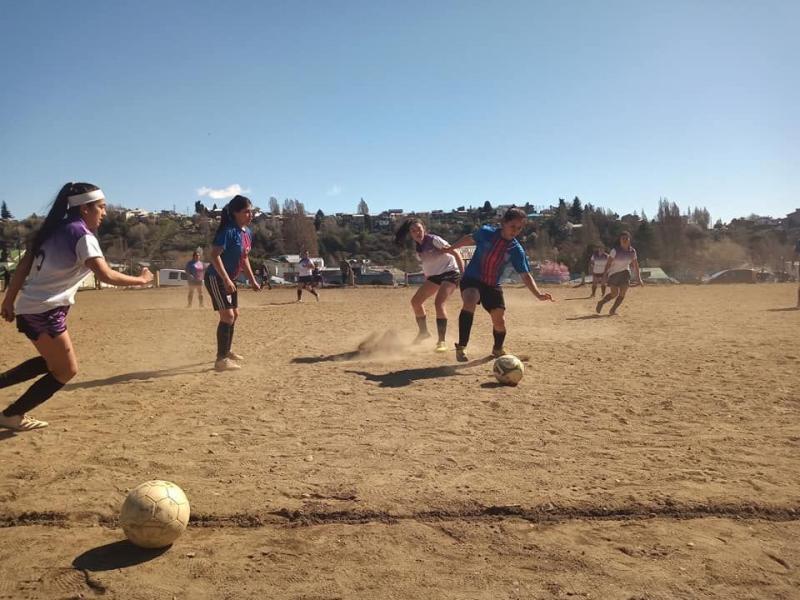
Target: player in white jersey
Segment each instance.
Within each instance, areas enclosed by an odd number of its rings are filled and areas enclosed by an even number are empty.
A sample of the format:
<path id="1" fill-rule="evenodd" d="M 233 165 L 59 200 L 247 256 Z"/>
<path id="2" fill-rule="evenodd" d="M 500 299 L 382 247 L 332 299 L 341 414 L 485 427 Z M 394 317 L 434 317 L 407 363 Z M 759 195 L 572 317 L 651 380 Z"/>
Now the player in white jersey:
<path id="1" fill-rule="evenodd" d="M 41 227 L 35 234 L 29 248 L 20 262 L 0 307 L 0 313 L 7 322 L 16 321 L 18 330 L 29 338 L 40 355 L 0 374 L 0 389 L 41 376 L 26 392 L 0 414 L 0 427 L 18 431 L 26 431 L 46 427 L 48 423 L 31 417 L 28 412 L 45 402 L 77 374 L 77 361 L 66 324 L 67 313 L 83 280 L 92 272 L 99 281 L 118 286 L 130 286 L 146 284 L 152 280 L 152 274 L 145 267 L 140 277 L 131 277 L 112 270 L 105 261 L 95 233 L 106 213 L 105 195 L 98 187 L 87 183 L 68 183 L 62 187 Z"/>
<path id="2" fill-rule="evenodd" d="M 435 305 L 438 340 L 435 350 L 439 352 L 447 352 L 445 340 L 448 319 L 445 305 L 447 300 L 457 288 L 464 269 L 463 259 L 457 251 L 452 249 L 447 241 L 440 237 L 426 232 L 423 224 L 419 219 L 413 218 L 405 221 L 395 234 L 395 242 L 402 246 L 409 235 L 414 242 L 418 258 L 421 262 L 426 280 L 410 300 L 419 330 L 414 342 L 418 343 L 430 337 L 427 326 L 427 317 L 424 304 L 427 299 L 435 295 Z"/>
<path id="3" fill-rule="evenodd" d="M 605 295 L 606 291 L 606 283 L 604 279 L 604 273 L 606 264 L 608 259 L 608 255 L 605 251 L 603 247 L 598 245 L 595 248 L 590 260 L 590 271 L 592 278 L 592 286 L 591 297 L 595 297 L 596 291 L 599 284 L 601 287 L 601 297 Z"/>
<path id="4" fill-rule="evenodd" d="M 319 293 L 316 291 L 317 281 L 314 272 L 318 267 L 309 257 L 308 251 L 303 251 L 301 255 L 301 259 L 298 266 L 297 302 L 302 302 L 302 292 L 304 289 L 308 291 L 315 297 L 318 303 L 320 299 Z"/>
<path id="5" fill-rule="evenodd" d="M 620 236 L 616 247 L 610 251 L 602 279 L 609 284 L 610 290 L 597 304 L 596 311 L 599 315 L 606 302 L 615 299 L 609 314 L 614 316 L 625 297 L 630 283 L 632 270 L 640 286 L 643 286 L 636 250 L 631 245 L 631 236 L 629 232 L 623 231 Z"/>

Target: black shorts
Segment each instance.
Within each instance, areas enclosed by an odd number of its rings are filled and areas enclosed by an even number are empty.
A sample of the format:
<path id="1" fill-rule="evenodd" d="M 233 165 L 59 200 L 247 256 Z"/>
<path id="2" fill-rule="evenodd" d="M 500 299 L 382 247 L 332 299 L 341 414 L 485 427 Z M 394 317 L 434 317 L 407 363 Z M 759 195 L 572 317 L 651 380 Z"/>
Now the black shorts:
<path id="1" fill-rule="evenodd" d="M 299 276 L 297 282 L 302 285 L 307 285 L 315 283 L 314 282 L 314 277 L 313 275 L 310 275 L 306 276 Z"/>
<path id="2" fill-rule="evenodd" d="M 444 282 L 449 282 L 458 285 L 461 278 L 460 272 L 452 270 L 454 271 L 448 271 L 440 274 L 427 277 L 427 281 L 440 285 Z"/>
<path id="3" fill-rule="evenodd" d="M 238 308 L 238 290 L 232 293 L 228 293 L 225 289 L 224 283 L 220 277 L 215 274 L 208 272 L 204 280 L 205 286 L 211 298 L 213 310 L 218 311 L 224 309 L 233 309 Z"/>
<path id="4" fill-rule="evenodd" d="M 470 288 L 478 289 L 480 296 L 479 302 L 488 313 L 497 308 L 505 309 L 504 297 L 502 288 L 498 286 L 494 287 L 487 284 L 479 280 L 467 277 L 463 277 L 460 282 L 460 289 L 463 290 Z"/>
<path id="5" fill-rule="evenodd" d="M 609 276 L 608 281 L 608 285 L 619 288 L 625 288 L 629 287 L 630 279 L 630 272 L 626 270 L 625 271 L 619 272 Z"/>

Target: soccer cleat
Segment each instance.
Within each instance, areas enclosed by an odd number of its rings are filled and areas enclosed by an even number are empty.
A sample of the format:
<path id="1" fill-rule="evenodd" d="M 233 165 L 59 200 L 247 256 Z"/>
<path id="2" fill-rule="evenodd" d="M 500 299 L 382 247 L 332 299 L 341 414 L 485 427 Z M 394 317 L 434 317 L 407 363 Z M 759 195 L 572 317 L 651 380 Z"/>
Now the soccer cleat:
<path id="1" fill-rule="evenodd" d="M 508 354 L 508 353 L 505 348 L 500 347 L 502 348 L 493 348 L 491 354 L 494 358 L 497 358 L 504 355 Z"/>
<path id="2" fill-rule="evenodd" d="M 230 352 L 226 355 L 226 358 L 235 361 L 241 361 L 245 358 L 241 355 L 232 351 L 228 351 Z"/>
<path id="3" fill-rule="evenodd" d="M 11 430 L 20 432 L 43 428 L 48 426 L 48 422 L 42 421 L 31 417 L 26 414 L 20 415 L 5 416 L 0 413 L 0 426 Z"/>
<path id="4" fill-rule="evenodd" d="M 596 313 L 599 314 L 601 313 L 604 302 L 602 300 L 598 302 L 596 306 Z"/>
<path id="5" fill-rule="evenodd" d="M 455 344 L 456 358 L 457 362 L 468 362 L 468 358 L 466 354 L 466 350 L 465 346 L 462 346 L 458 344 Z"/>
<path id="6" fill-rule="evenodd" d="M 215 365 L 215 370 L 220 372 L 224 371 L 233 370 L 237 370 L 241 369 L 241 366 L 229 358 L 228 357 L 216 360 Z"/>
<path id="7" fill-rule="evenodd" d="M 444 341 L 440 341 L 436 343 L 435 352 L 442 353 L 447 352 L 447 346 L 445 342 Z"/>

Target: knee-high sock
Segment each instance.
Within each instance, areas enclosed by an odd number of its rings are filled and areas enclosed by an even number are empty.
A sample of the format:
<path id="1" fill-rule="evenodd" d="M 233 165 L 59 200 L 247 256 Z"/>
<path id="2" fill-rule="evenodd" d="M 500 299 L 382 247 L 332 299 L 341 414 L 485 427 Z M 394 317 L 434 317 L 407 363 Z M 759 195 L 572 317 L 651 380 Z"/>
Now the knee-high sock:
<path id="1" fill-rule="evenodd" d="M 498 349 L 502 348 L 506 335 L 506 331 L 493 330 L 494 344 L 494 349 Z"/>
<path id="2" fill-rule="evenodd" d="M 459 316 L 459 340 L 458 345 L 465 347 L 468 343 L 473 322 L 474 317 L 474 313 L 461 310 Z"/>
<path id="3" fill-rule="evenodd" d="M 27 389 L 20 398 L 2 412 L 4 416 L 10 416 L 21 415 L 30 411 L 47 400 L 65 385 L 60 382 L 54 377 L 52 373 L 48 372 Z"/>
<path id="4" fill-rule="evenodd" d="M 297 299 L 300 300 L 302 295 L 302 290 L 298 288 L 297 291 Z"/>
<path id="5" fill-rule="evenodd" d="M 18 365 L 1 374 L 0 375 L 0 389 L 23 382 L 45 373 L 48 371 L 45 359 L 41 356 L 37 356 Z"/>
<path id="6" fill-rule="evenodd" d="M 218 325 L 217 334 L 217 359 L 225 358 L 228 354 L 231 335 L 231 325 L 227 323 L 220 321 Z"/>
<path id="7" fill-rule="evenodd" d="M 624 297 L 617 296 L 617 297 L 610 311 L 611 312 L 615 312 L 619 306 L 620 306 L 624 299 Z"/>
<path id="8" fill-rule="evenodd" d="M 448 320 L 445 318 L 437 318 L 436 322 L 438 337 L 438 342 L 444 342 L 445 340 Z"/>
<path id="9" fill-rule="evenodd" d="M 235 322 L 234 320 L 234 323 L 230 324 L 229 339 L 228 339 L 226 355 L 231 351 L 232 345 L 232 341 L 234 336 Z"/>

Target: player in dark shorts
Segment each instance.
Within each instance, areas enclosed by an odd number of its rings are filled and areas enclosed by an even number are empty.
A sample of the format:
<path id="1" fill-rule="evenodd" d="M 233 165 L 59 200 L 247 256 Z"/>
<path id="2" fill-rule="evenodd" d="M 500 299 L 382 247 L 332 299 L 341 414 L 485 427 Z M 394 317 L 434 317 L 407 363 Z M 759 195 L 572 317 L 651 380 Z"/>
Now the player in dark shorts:
<path id="1" fill-rule="evenodd" d="M 552 296 L 539 290 L 531 274 L 526 255 L 522 246 L 516 238 L 521 232 L 527 220 L 525 212 L 517 208 L 511 208 L 503 215 L 501 227 L 485 225 L 470 235 L 466 236 L 453 245 L 453 249 L 472 244 L 476 246 L 474 255 L 467 266 L 460 284 L 463 305 L 459 317 L 459 340 L 456 344 L 456 359 L 461 362 L 468 361 L 466 350 L 470 335 L 476 306 L 480 303 L 491 316 L 494 340 L 492 355 L 496 357 L 507 354 L 504 344 L 506 335 L 504 295 L 500 284 L 500 278 L 509 263 L 521 276 L 522 281 L 535 297 L 542 301 L 553 301 Z"/>
<path id="2" fill-rule="evenodd" d="M 447 241 L 440 237 L 426 232 L 423 224 L 419 219 L 413 218 L 405 221 L 395 234 L 395 243 L 402 246 L 409 235 L 414 242 L 418 258 L 422 264 L 426 280 L 411 299 L 411 304 L 418 326 L 418 333 L 413 343 L 418 343 L 430 337 L 427 326 L 427 317 L 424 304 L 427 299 L 435 295 L 436 320 L 438 339 L 435 352 L 447 352 L 445 339 L 448 319 L 445 304 L 457 287 L 464 269 L 463 259 L 457 251 L 452 249 Z"/>
<path id="3" fill-rule="evenodd" d="M 219 313 L 219 321 L 217 331 L 217 354 L 214 368 L 219 371 L 234 370 L 242 368 L 238 363 L 244 358 L 231 350 L 235 324 L 239 316 L 237 287 L 234 279 L 243 271 L 250 281 L 253 289 L 257 291 L 261 288 L 253 272 L 249 259 L 252 237 L 248 226 L 252 220 L 253 211 L 251 201 L 246 197 L 237 195 L 223 208 L 221 221 L 214 238 L 210 264 L 205 277 L 205 284 L 212 301 L 213 309 Z"/>
<path id="4" fill-rule="evenodd" d="M 596 305 L 596 313 L 601 313 L 603 307 L 609 300 L 616 299 L 609 313 L 613 316 L 625 298 L 630 282 L 632 269 L 640 286 L 643 286 L 636 251 L 631 245 L 631 234 L 625 230 L 619 237 L 617 245 L 611 251 L 604 270 L 603 281 L 608 283 L 610 290 Z"/>
<path id="5" fill-rule="evenodd" d="M 302 302 L 302 291 L 307 289 L 315 298 L 318 303 L 320 299 L 319 293 L 316 291 L 317 283 L 314 273 L 318 266 L 310 259 L 308 251 L 301 252 L 301 259 L 298 264 L 298 269 L 297 302 Z"/>
<path id="6" fill-rule="evenodd" d="M 97 186 L 87 183 L 68 183 L 63 186 L 15 272 L 0 308 L 3 319 L 10 322 L 16 320 L 18 330 L 30 340 L 39 354 L 0 375 L 0 389 L 41 376 L 13 403 L 0 413 L 0 426 L 15 431 L 28 431 L 45 427 L 49 423 L 34 418 L 28 413 L 49 399 L 77 374 L 78 363 L 67 328 L 67 315 L 80 284 L 92 272 L 98 281 L 117 286 L 130 286 L 147 284 L 154 278 L 147 268 L 142 269 L 141 276 L 133 277 L 112 270 L 105 261 L 95 234 L 106 213 L 105 195 Z"/>

